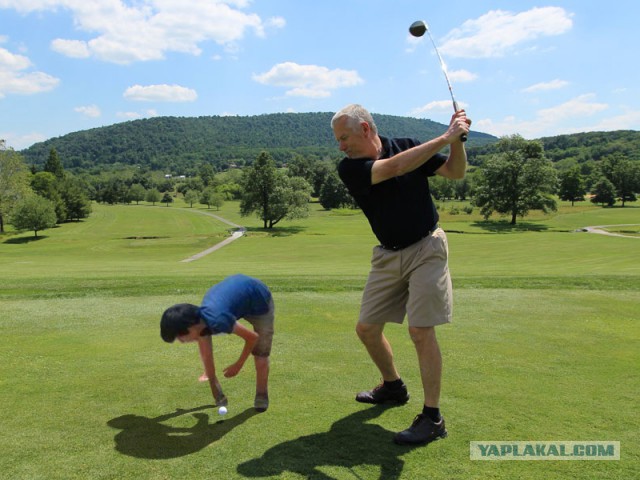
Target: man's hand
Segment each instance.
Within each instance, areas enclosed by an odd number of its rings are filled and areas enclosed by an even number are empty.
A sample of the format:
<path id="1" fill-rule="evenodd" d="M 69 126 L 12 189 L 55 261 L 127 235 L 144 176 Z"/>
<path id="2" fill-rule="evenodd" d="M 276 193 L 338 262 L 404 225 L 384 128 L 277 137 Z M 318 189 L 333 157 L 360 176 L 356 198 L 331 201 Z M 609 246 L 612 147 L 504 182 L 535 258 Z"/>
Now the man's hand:
<path id="1" fill-rule="evenodd" d="M 449 126 L 445 135 L 451 143 L 457 140 L 459 141 L 461 136 L 464 134 L 468 134 L 470 129 L 471 121 L 466 115 L 465 110 L 459 110 L 452 115 L 451 120 Z"/>

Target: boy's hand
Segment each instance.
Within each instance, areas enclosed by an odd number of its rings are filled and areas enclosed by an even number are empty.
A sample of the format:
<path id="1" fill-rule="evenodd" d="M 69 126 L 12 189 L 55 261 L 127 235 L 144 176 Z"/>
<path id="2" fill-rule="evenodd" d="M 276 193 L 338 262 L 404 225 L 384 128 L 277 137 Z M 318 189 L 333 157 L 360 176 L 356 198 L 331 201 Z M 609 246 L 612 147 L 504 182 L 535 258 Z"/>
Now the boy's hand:
<path id="1" fill-rule="evenodd" d="M 243 365 L 237 362 L 229 366 L 224 369 L 224 375 L 226 378 L 230 378 L 236 376 L 240 371 Z"/>

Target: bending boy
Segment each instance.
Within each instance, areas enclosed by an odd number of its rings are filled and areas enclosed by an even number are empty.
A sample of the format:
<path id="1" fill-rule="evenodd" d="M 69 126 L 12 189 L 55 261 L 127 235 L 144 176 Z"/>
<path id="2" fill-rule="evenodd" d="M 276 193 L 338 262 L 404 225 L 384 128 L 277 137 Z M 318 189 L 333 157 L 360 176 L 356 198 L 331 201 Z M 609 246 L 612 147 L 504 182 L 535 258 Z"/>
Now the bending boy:
<path id="1" fill-rule="evenodd" d="M 162 316 L 160 324 L 161 336 L 164 341 L 171 343 L 177 338 L 181 343 L 198 342 L 199 352 L 210 387 L 217 406 L 227 405 L 227 399 L 222 390 L 216 374 L 211 336 L 226 333 L 232 333 L 241 337 L 244 341 L 244 346 L 238 360 L 223 370 L 225 378 L 235 377 L 242 368 L 249 355 L 253 355 L 256 369 L 256 393 L 254 406 L 257 411 L 262 412 L 266 411 L 269 403 L 268 392 L 269 359 L 274 331 L 274 304 L 271 292 L 265 284 L 254 278 L 244 275 L 238 274 L 226 278 L 221 282 L 211 287 L 206 293 L 200 307 L 190 304 L 177 304 L 167 309 Z M 237 321 L 242 318 L 252 324 L 253 330 L 247 328 Z"/>

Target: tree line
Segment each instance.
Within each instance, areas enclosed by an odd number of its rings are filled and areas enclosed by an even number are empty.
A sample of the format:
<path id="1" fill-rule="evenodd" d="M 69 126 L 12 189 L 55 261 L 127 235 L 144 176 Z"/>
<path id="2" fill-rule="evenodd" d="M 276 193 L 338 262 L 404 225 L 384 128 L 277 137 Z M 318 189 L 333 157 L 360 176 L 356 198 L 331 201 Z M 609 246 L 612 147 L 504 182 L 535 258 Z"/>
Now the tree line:
<path id="1" fill-rule="evenodd" d="M 216 171 L 208 161 L 195 166 L 193 176 L 161 174 L 148 168 L 132 167 L 74 174 L 66 171 L 56 150 L 52 148 L 41 170 L 28 166 L 21 154 L 3 147 L 0 151 L 0 233 L 4 232 L 4 224 L 7 217 L 17 230 L 32 230 L 35 234 L 58 223 L 83 219 L 91 213 L 91 201 L 108 204 L 140 202 L 164 203 L 168 206 L 180 194 L 191 207 L 196 203 L 219 209 L 226 200 L 240 200 L 240 212 L 243 216 L 255 214 L 262 220 L 264 228 L 272 228 L 284 219 L 302 218 L 308 215 L 308 203 L 315 197 L 325 209 L 358 208 L 337 175 L 337 159 L 319 159 L 291 152 L 286 162 L 279 166 L 268 150 L 263 151 L 245 168 L 231 167 L 223 172 Z M 603 157 L 586 171 L 579 163 L 565 164 L 563 169 L 547 158 L 542 141 L 525 139 L 518 135 L 501 137 L 493 146 L 493 154 L 485 155 L 481 165 L 471 165 L 467 177 L 453 182 L 436 176 L 430 180 L 432 193 L 436 200 L 471 200 L 469 209 L 478 208 L 486 220 L 494 213 L 509 216 L 513 225 L 532 210 L 553 211 L 557 208 L 556 198 L 572 202 L 585 201 L 588 195 L 591 202 L 605 206 L 636 201 L 640 186 L 640 163 L 617 151 Z"/>

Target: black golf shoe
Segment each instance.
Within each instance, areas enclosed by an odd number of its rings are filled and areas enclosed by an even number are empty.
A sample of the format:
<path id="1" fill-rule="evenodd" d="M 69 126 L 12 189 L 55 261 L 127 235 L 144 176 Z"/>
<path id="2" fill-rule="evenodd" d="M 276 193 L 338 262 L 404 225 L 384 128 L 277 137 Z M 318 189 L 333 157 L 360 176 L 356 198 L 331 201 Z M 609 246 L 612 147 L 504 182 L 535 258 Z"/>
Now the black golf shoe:
<path id="1" fill-rule="evenodd" d="M 401 445 L 417 445 L 426 444 L 441 438 L 445 438 L 448 434 L 445 425 L 444 417 L 441 417 L 439 422 L 434 422 L 423 414 L 418 414 L 414 420 L 411 426 L 407 429 L 398 433 L 394 437 L 394 443 Z"/>
<path id="2" fill-rule="evenodd" d="M 383 383 L 381 383 L 372 390 L 358 393 L 355 400 L 362 403 L 379 404 L 390 403 L 402 405 L 408 402 L 409 396 L 406 386 L 403 382 L 401 386 L 394 388 L 388 387 Z"/>

